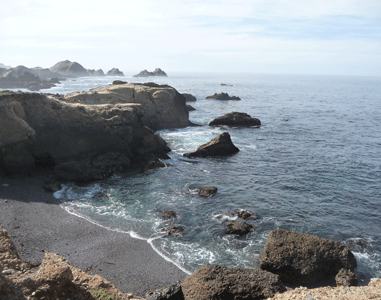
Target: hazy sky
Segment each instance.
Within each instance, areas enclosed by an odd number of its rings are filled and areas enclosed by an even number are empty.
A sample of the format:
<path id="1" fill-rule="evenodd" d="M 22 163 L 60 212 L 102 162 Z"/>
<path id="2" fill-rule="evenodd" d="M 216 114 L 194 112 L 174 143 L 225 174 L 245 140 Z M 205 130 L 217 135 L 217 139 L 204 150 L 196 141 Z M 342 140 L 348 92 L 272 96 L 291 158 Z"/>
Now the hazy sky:
<path id="1" fill-rule="evenodd" d="M 320 0 L 316 1 L 296 0 L 140 0 L 66 0 L 62 1 L 46 0 L 1 0 L 0 25 L 0 63 L 13 66 L 19 65 L 49 67 L 59 61 L 67 59 L 81 63 L 86 68 L 108 70 L 115 66 L 124 71 L 152 70 L 158 66 L 168 73 L 178 71 L 276 73 L 306 74 L 371 75 L 381 76 L 381 0 Z"/>

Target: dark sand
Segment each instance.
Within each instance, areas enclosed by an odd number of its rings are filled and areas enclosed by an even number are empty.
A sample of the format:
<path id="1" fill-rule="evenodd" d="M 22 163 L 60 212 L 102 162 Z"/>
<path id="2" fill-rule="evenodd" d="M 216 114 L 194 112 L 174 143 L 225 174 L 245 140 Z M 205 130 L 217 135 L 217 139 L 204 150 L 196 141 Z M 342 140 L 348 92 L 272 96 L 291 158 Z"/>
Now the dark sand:
<path id="1" fill-rule="evenodd" d="M 22 260 L 40 262 L 47 251 L 60 254 L 72 265 L 83 270 L 93 267 L 89 274 L 98 274 L 111 282 L 123 292 L 127 292 L 144 297 L 146 292 L 167 286 L 176 281 L 185 279 L 187 275 L 173 264 L 167 261 L 154 251 L 146 241 L 133 238 L 128 234 L 111 231 L 91 223 L 86 220 L 70 214 L 59 206 L 59 202 L 53 197 L 52 193 L 47 192 L 42 188 L 44 176 L 30 178 L 25 177 L 15 178 L 8 178 L 0 177 L 0 225 L 7 230 L 20 253 Z"/>

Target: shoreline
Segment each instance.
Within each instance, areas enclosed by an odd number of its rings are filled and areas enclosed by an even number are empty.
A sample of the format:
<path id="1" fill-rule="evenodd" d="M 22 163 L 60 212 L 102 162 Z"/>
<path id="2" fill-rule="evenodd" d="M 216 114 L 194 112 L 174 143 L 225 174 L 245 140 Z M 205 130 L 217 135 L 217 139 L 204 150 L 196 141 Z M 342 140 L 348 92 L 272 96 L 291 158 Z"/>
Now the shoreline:
<path id="1" fill-rule="evenodd" d="M 97 274 L 113 283 L 120 291 L 145 297 L 146 292 L 162 288 L 180 280 L 184 280 L 188 275 L 155 251 L 147 240 L 143 240 L 131 237 L 130 234 L 109 230 L 93 223 L 83 218 L 69 213 L 59 206 L 60 202 L 54 198 L 53 194 L 44 190 L 42 186 L 46 177 L 42 175 L 31 177 L 15 177 L 11 178 L 1 177 L 0 184 L 0 225 L 7 230 L 17 249 L 23 261 L 40 262 L 47 251 L 59 254 L 65 257 L 69 264 L 83 270 L 92 269 L 87 273 L 93 275 Z"/>

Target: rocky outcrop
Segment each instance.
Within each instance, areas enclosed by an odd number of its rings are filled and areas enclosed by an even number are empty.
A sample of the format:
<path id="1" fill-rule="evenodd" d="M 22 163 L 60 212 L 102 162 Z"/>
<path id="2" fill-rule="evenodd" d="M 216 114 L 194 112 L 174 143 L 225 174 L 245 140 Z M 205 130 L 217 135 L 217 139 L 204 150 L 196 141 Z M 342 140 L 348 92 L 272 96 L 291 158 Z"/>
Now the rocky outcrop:
<path id="1" fill-rule="evenodd" d="M 234 221 L 228 221 L 226 226 L 227 228 L 227 234 L 232 234 L 243 235 L 254 231 L 254 226 L 245 222 L 233 220 Z"/>
<path id="2" fill-rule="evenodd" d="M 208 124 L 211 126 L 221 126 L 240 127 L 238 126 L 245 127 L 256 126 L 260 126 L 261 124 L 260 120 L 256 118 L 253 118 L 249 115 L 245 113 L 235 112 L 231 112 L 215 119 Z"/>
<path id="3" fill-rule="evenodd" d="M 177 217 L 177 213 L 175 211 L 171 211 L 167 210 L 166 211 L 162 211 L 161 214 L 161 218 L 164 219 L 175 219 Z"/>
<path id="4" fill-rule="evenodd" d="M 324 280 L 334 282 L 336 276 L 342 268 L 353 271 L 357 266 L 355 258 L 351 251 L 344 245 L 334 240 L 321 238 L 313 235 L 305 234 L 280 229 L 271 232 L 262 253 L 260 268 L 279 275 L 283 281 L 288 283 L 306 285 L 318 282 Z"/>
<path id="5" fill-rule="evenodd" d="M 185 229 L 183 226 L 170 226 L 163 228 L 163 231 L 167 233 L 167 235 L 182 235 Z"/>
<path id="6" fill-rule="evenodd" d="M 347 269 L 341 269 L 338 273 L 335 278 L 336 286 L 345 286 L 343 287 L 357 286 L 358 284 L 358 279 L 356 275 L 351 271 Z"/>
<path id="7" fill-rule="evenodd" d="M 0 97 L 0 172 L 11 173 L 17 172 L 26 173 L 32 171 L 37 168 L 54 169 L 56 175 L 62 180 L 87 181 L 105 178 L 117 171 L 144 166 L 155 157 L 168 158 L 166 153 L 170 151 L 164 140 L 151 129 L 146 126 L 156 129 L 179 127 L 185 127 L 189 122 L 184 99 L 172 88 L 151 88 L 117 85 L 112 85 L 104 88 L 104 94 L 99 88 L 99 93 L 79 94 L 69 95 L 66 99 L 42 94 L 16 93 L 8 93 Z M 108 96 L 115 100 L 126 99 L 116 104 L 87 105 L 79 103 L 81 99 L 91 102 L 109 101 Z"/>
<path id="8" fill-rule="evenodd" d="M 198 195 L 201 197 L 210 197 L 215 194 L 217 193 L 217 187 L 211 186 L 213 187 L 205 187 L 198 190 Z"/>
<path id="9" fill-rule="evenodd" d="M 186 106 L 188 111 L 192 111 L 197 110 L 192 106 L 187 104 Z"/>
<path id="10" fill-rule="evenodd" d="M 112 68 L 112 69 L 108 71 L 106 75 L 109 76 L 124 76 L 124 73 L 122 72 L 117 68 Z"/>
<path id="11" fill-rule="evenodd" d="M 216 137 L 209 142 L 200 146 L 195 152 L 185 153 L 184 156 L 189 158 L 198 157 L 206 157 L 225 156 L 234 154 L 240 151 L 232 142 L 230 136 L 229 132 L 225 132 L 220 135 Z"/>
<path id="12" fill-rule="evenodd" d="M 110 85 L 93 89 L 87 92 L 77 92 L 64 95 L 65 101 L 90 105 L 113 104 L 128 104 L 136 109 L 141 124 L 150 128 L 154 131 L 164 129 L 185 127 L 190 125 L 189 118 L 189 114 L 187 110 L 184 97 L 173 88 L 166 85 L 160 85 L 148 83 L 146 84 L 133 84 L 124 84 Z"/>
<path id="13" fill-rule="evenodd" d="M 50 69 L 51 71 L 60 73 L 66 77 L 76 77 L 87 76 L 88 74 L 88 70 L 83 67 L 83 66 L 76 62 L 72 62 L 68 60 L 67 60 L 56 63 L 54 66 L 53 65 Z"/>
<path id="14" fill-rule="evenodd" d="M 152 72 L 150 72 L 146 70 L 141 71 L 140 73 L 133 76 L 134 77 L 145 77 L 158 76 L 167 77 L 167 74 L 159 68 L 157 68 Z"/>
<path id="15" fill-rule="evenodd" d="M 181 287 L 181 282 L 177 282 L 168 287 L 149 292 L 146 295 L 147 300 L 184 300 L 184 298 Z"/>
<path id="16" fill-rule="evenodd" d="M 216 300 L 229 299 L 233 300 L 244 299 L 266 299 L 273 296 L 277 293 L 286 291 L 278 276 L 265 271 L 259 270 L 239 268 L 230 268 L 214 265 L 204 265 L 199 269 L 183 281 L 181 285 L 185 300 L 197 299 L 198 300 Z"/>
<path id="17" fill-rule="evenodd" d="M 85 272 L 70 265 L 63 257 L 53 253 L 46 253 L 44 258 L 41 264 L 32 264 L 24 262 L 19 258 L 15 247 L 8 235 L 7 231 L 0 227 L 0 299 L 5 300 L 39 299 L 44 300 L 56 299 L 60 300 L 73 299 L 96 300 L 101 295 L 109 297 L 113 299 L 126 299 L 144 300 L 134 295 L 121 292 L 112 284 L 98 275 L 89 275 Z"/>
<path id="18" fill-rule="evenodd" d="M 227 93 L 218 93 L 220 94 L 215 93 L 215 94 L 211 96 L 207 96 L 206 99 L 224 100 L 242 100 L 239 97 L 235 96 L 229 96 L 229 94 Z"/>
<path id="19" fill-rule="evenodd" d="M 193 102 L 197 101 L 197 98 L 191 94 L 185 93 L 181 94 L 185 97 L 186 102 Z"/>

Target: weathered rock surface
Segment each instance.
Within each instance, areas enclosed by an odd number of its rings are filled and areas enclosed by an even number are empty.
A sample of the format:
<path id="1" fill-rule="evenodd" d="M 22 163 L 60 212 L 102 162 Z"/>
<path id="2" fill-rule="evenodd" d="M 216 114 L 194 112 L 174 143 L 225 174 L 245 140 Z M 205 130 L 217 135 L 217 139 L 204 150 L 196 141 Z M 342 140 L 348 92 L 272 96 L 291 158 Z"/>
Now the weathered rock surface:
<path id="1" fill-rule="evenodd" d="M 200 146 L 195 152 L 193 152 L 182 154 L 186 157 L 192 158 L 193 157 L 206 157 L 225 156 L 234 154 L 240 151 L 232 142 L 230 136 L 229 132 L 225 132 L 220 135 L 214 138 L 209 142 Z"/>
<path id="2" fill-rule="evenodd" d="M 13 243 L 10 239 L 6 230 L 0 227 L 0 299 L 5 300 L 39 299 L 44 300 L 56 299 L 60 300 L 73 299 L 96 300 L 102 295 L 126 300 L 129 299 L 142 300 L 142 298 L 129 294 L 120 292 L 115 286 L 98 275 L 89 275 L 85 272 L 69 265 L 65 258 L 53 253 L 46 253 L 42 263 L 38 266 L 24 262 L 20 259 Z"/>
<path id="3" fill-rule="evenodd" d="M 141 71 L 140 73 L 133 76 L 134 77 L 145 77 L 156 76 L 160 76 L 167 77 L 167 75 L 164 71 L 159 68 L 157 68 L 152 72 L 150 72 L 146 70 Z"/>
<path id="4" fill-rule="evenodd" d="M 245 127 L 256 126 L 260 126 L 261 124 L 260 120 L 256 118 L 253 118 L 249 115 L 245 113 L 236 112 L 232 112 L 224 115 L 213 120 L 208 124 L 211 126 L 240 126 Z"/>
<path id="5" fill-rule="evenodd" d="M 211 96 L 207 96 L 206 99 L 210 99 L 223 100 L 242 100 L 239 97 L 235 96 L 229 96 L 229 94 L 227 93 L 218 93 L 220 94 L 215 93 L 215 94 Z"/>
<path id="6" fill-rule="evenodd" d="M 187 110 L 184 97 L 173 88 L 166 85 L 160 85 L 148 83 L 146 84 L 133 84 L 124 84 L 110 85 L 93 89 L 87 92 L 78 92 L 70 93 L 65 95 L 65 101 L 92 105 L 95 104 L 126 104 L 133 105 L 139 116 L 139 122 L 143 125 L 148 127 L 155 131 L 162 129 L 185 127 L 190 125 L 189 118 L 189 113 Z"/>
<path id="7" fill-rule="evenodd" d="M 181 285 L 185 300 L 223 300 L 228 299 L 232 300 L 247 299 L 266 299 L 273 296 L 277 293 L 286 291 L 278 276 L 266 271 L 240 268 L 230 268 L 214 265 L 204 265 L 199 269 L 183 281 Z"/>
<path id="8" fill-rule="evenodd" d="M 245 222 L 233 220 L 234 221 L 228 221 L 226 226 L 227 228 L 227 234 L 234 234 L 243 235 L 254 231 L 254 226 Z"/>
<path id="9" fill-rule="evenodd" d="M 147 300 L 184 300 L 184 298 L 181 287 L 181 282 L 177 282 L 171 285 L 171 286 L 153 291 L 146 294 Z"/>
<path id="10" fill-rule="evenodd" d="M 193 102 L 197 101 L 197 98 L 191 94 L 185 93 L 181 94 L 185 97 L 186 102 Z"/>
<path id="11" fill-rule="evenodd" d="M 124 73 L 122 72 L 117 68 L 112 68 L 112 69 L 108 71 L 106 75 L 109 76 L 124 76 Z"/>
<path id="12" fill-rule="evenodd" d="M 105 178 L 116 172 L 130 168 L 143 166 L 155 157 L 168 158 L 166 154 L 170 150 L 163 139 L 146 126 L 156 129 L 179 127 L 185 127 L 189 122 L 184 100 L 178 92 L 172 88 L 149 88 L 139 86 L 111 85 L 89 93 L 76 93 L 60 98 L 42 94 L 10 93 L 0 96 L 0 135 L 0 171 L 12 173 L 16 172 L 27 173 L 37 168 L 54 169 L 58 178 L 62 180 L 87 181 Z M 69 102 L 80 102 L 103 103 L 111 99 L 120 102 L 116 105 L 107 104 L 89 105 Z"/>
<path id="13" fill-rule="evenodd" d="M 210 187 L 205 187 L 198 190 L 198 195 L 201 197 L 210 197 L 215 194 L 217 193 L 217 187 L 212 186 Z"/>
<path id="14" fill-rule="evenodd" d="M 185 227 L 179 226 L 170 226 L 163 228 L 163 231 L 167 233 L 169 235 L 182 235 L 185 229 L 183 228 Z"/>
<path id="15" fill-rule="evenodd" d="M 173 219 L 177 217 L 177 213 L 175 211 L 171 211 L 167 210 L 168 211 L 162 211 L 161 214 L 161 218 L 166 219 Z"/>
<path id="16" fill-rule="evenodd" d="M 316 283 L 320 281 L 325 280 L 334 282 L 336 276 L 342 268 L 353 271 L 357 266 L 355 258 L 351 251 L 344 245 L 334 240 L 321 238 L 313 235 L 305 234 L 280 229 L 271 232 L 262 253 L 260 268 L 266 270 L 275 274 L 279 274 L 283 282 L 302 285 Z"/>
<path id="17" fill-rule="evenodd" d="M 356 275 L 351 271 L 347 269 L 341 269 L 335 278 L 336 286 L 345 286 L 343 287 L 357 286 L 358 284 L 358 279 Z"/>

